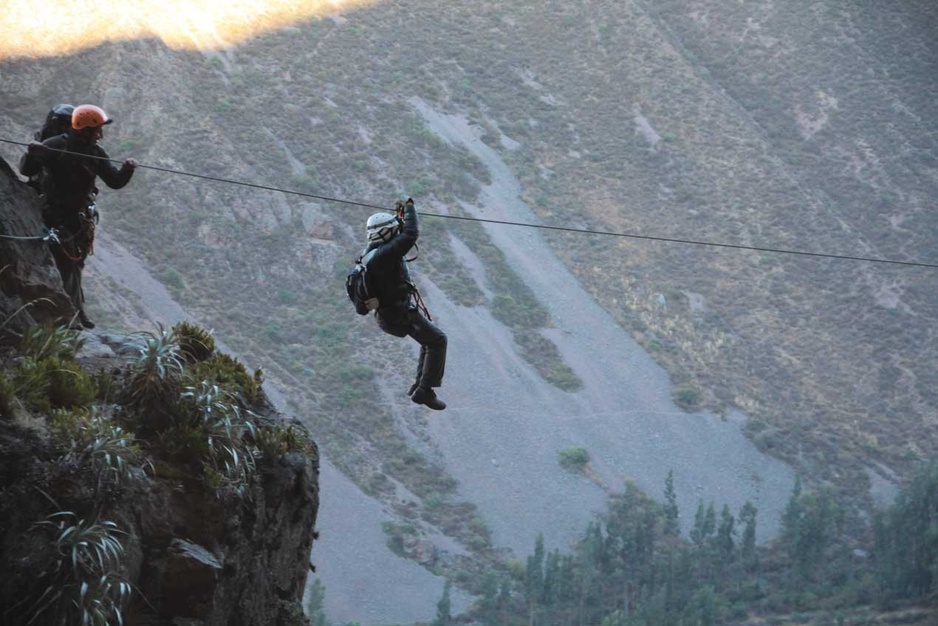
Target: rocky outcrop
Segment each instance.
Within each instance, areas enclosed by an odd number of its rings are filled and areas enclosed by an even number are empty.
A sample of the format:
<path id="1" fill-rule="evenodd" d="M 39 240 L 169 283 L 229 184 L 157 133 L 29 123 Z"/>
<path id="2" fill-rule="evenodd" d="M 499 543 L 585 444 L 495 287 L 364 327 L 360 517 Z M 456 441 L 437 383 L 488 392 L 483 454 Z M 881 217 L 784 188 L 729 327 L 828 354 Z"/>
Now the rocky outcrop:
<path id="1" fill-rule="evenodd" d="M 0 624 L 25 624 L 35 611 L 33 602 L 18 604 L 22 598 L 39 599 L 48 580 L 49 537 L 35 525 L 57 511 L 70 511 L 83 521 L 97 515 L 116 525 L 124 551 L 119 574 L 134 587 L 126 617 L 147 624 L 179 624 L 214 626 L 297 626 L 306 623 L 301 608 L 318 505 L 318 466 L 316 460 L 298 452 L 258 464 L 258 472 L 242 494 L 232 492 L 210 493 L 197 477 L 175 472 L 169 466 L 159 465 L 154 475 L 141 475 L 132 484 L 107 495 L 107 504 L 94 512 L 95 497 L 86 473 L 55 454 L 45 432 L 0 420 L 0 568 L 4 573 L 0 587 Z"/>
<path id="2" fill-rule="evenodd" d="M 0 625 L 52 623 L 53 608 L 62 597 L 86 598 L 97 592 L 105 607 L 112 599 L 121 606 L 124 623 L 177 626 L 299 626 L 308 624 L 301 607 L 318 509 L 318 452 L 302 424 L 275 411 L 262 389 L 237 400 L 255 428 L 249 447 L 254 462 L 241 481 L 215 480 L 199 457 L 185 459 L 178 446 L 199 450 L 206 440 L 188 441 L 185 428 L 137 437 L 127 462 L 116 463 L 118 439 L 143 419 L 121 406 L 121 384 L 126 385 L 139 355 L 140 340 L 99 330 L 81 332 L 82 347 L 66 361 L 93 379 L 94 399 L 89 406 L 76 406 L 51 396 L 51 410 L 41 411 L 24 399 L 40 370 L 9 346 L 0 355 Z M 0 277 L 0 320 L 21 333 L 36 324 L 67 319 L 69 306 L 52 260 L 42 241 L 0 240 L 0 266 L 7 268 Z M 0 220 L 6 233 L 41 233 L 36 196 L 0 161 Z M 81 441 L 88 431 L 74 425 L 97 415 L 103 434 Z M 75 433 L 71 440 L 62 437 L 63 425 Z M 73 540 L 81 532 L 88 536 L 81 547 Z"/>
<path id="3" fill-rule="evenodd" d="M 39 208 L 39 201 L 35 191 L 20 181 L 9 164 L 0 157 L 0 309 L 3 313 L 0 323 L 4 331 L 20 331 L 36 323 L 45 323 L 60 319 L 68 320 L 75 313 L 71 302 L 62 290 L 62 282 L 46 243 L 42 238 L 45 234 Z"/>

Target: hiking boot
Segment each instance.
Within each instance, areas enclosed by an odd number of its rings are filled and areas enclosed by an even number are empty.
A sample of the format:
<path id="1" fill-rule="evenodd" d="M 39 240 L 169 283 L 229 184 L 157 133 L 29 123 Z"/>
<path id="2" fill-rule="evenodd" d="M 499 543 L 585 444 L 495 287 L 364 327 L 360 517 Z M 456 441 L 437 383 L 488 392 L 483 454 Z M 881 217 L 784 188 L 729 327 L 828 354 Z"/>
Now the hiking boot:
<path id="1" fill-rule="evenodd" d="M 91 329 L 95 327 L 95 325 L 83 310 L 79 310 L 79 321 L 82 327 L 87 329 Z"/>
<path id="2" fill-rule="evenodd" d="M 438 398 L 432 388 L 426 388 L 418 387 L 411 396 L 413 402 L 424 405 L 433 410 L 442 410 L 446 408 L 446 404 Z"/>

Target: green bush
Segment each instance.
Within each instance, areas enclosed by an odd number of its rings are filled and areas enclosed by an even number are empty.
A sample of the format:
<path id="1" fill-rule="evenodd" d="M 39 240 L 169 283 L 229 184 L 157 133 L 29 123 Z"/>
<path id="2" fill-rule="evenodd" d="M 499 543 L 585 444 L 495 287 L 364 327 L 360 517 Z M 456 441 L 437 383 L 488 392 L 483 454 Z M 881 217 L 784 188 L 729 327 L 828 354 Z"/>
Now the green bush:
<path id="1" fill-rule="evenodd" d="M 685 387 L 677 389 L 674 393 L 674 399 L 676 404 L 685 410 L 692 410 L 698 407 L 700 400 L 700 394 L 697 390 Z"/>
<path id="2" fill-rule="evenodd" d="M 188 363 L 197 363 L 207 359 L 216 351 L 216 342 L 211 332 L 188 322 L 181 322 L 172 327 L 177 339 L 180 352 Z"/>
<path id="3" fill-rule="evenodd" d="M 584 448 L 576 447 L 561 450 L 559 454 L 559 462 L 562 467 L 570 471 L 578 471 L 582 472 L 590 461 L 588 452 Z"/>
<path id="4" fill-rule="evenodd" d="M 263 456 L 271 458 L 279 458 L 290 452 L 299 451 L 315 459 L 315 445 L 305 430 L 293 424 L 276 424 L 271 426 L 258 426 L 255 438 L 255 444 Z"/>
<path id="5" fill-rule="evenodd" d="M 73 361 L 60 361 L 50 360 L 54 365 L 50 370 L 50 380 L 48 398 L 51 407 L 78 407 L 90 405 L 97 396 L 97 390 L 93 376 Z"/>
<path id="6" fill-rule="evenodd" d="M 72 361 L 64 361 L 55 357 L 48 357 L 38 361 L 31 357 L 27 357 L 13 371 L 12 383 L 7 389 L 28 408 L 43 412 L 59 407 L 73 407 L 91 404 L 97 395 L 97 391 L 93 377 Z"/>
<path id="7" fill-rule="evenodd" d="M 185 290 L 185 282 L 181 273 L 174 268 L 170 267 L 163 272 L 161 278 L 162 282 L 173 289 L 180 291 Z"/>
<path id="8" fill-rule="evenodd" d="M 536 330 L 517 330 L 513 334 L 515 340 L 521 349 L 521 356 L 536 369 L 539 374 L 548 382 L 565 391 L 573 392 L 582 388 L 582 382 L 576 375 L 570 367 L 563 363 L 562 358 L 555 344 Z"/>
<path id="9" fill-rule="evenodd" d="M 236 397 L 241 396 L 249 403 L 253 402 L 259 397 L 261 370 L 256 371 L 253 375 L 248 373 L 244 365 L 238 360 L 224 353 L 215 353 L 210 357 L 189 367 L 185 373 L 185 377 L 190 385 L 196 385 L 202 381 L 216 384 L 227 393 Z"/>

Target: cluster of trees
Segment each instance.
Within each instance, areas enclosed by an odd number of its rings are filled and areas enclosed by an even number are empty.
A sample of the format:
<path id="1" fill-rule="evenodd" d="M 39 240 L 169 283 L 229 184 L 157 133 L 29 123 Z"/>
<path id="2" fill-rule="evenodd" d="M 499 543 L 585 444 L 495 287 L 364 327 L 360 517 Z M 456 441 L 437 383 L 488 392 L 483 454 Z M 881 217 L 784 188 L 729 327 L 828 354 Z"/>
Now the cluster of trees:
<path id="1" fill-rule="evenodd" d="M 846 513 L 832 487 L 807 490 L 797 481 L 783 517 L 780 537 L 767 545 L 756 545 L 757 508 L 748 502 L 734 515 L 725 504 L 718 514 L 713 503 L 700 502 L 688 537 L 681 535 L 672 475 L 666 481 L 664 503 L 657 502 L 628 482 L 623 492 L 612 497 L 607 513 L 590 525 L 571 553 L 546 552 L 542 536 L 536 540 L 533 554 L 506 573 L 490 573 L 470 617 L 487 626 L 565 626 L 580 625 L 627 626 L 696 624 L 703 626 L 745 619 L 746 615 L 796 611 L 836 611 L 900 600 L 920 601 L 938 591 L 938 461 L 925 466 L 889 509 L 875 518 L 868 542 L 864 543 L 845 527 L 863 521 Z M 434 624 L 447 625 L 448 611 L 442 611 Z"/>

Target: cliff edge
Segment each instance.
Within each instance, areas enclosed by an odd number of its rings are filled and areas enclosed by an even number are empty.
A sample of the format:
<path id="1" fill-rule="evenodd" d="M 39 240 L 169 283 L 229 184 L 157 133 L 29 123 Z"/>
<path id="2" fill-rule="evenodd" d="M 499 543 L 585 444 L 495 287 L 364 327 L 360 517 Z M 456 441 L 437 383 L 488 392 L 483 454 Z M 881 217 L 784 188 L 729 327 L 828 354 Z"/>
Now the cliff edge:
<path id="1" fill-rule="evenodd" d="M 210 333 L 187 323 L 125 335 L 71 330 L 60 323 L 72 314 L 46 243 L 40 240 L 0 239 L 0 553 L 0 624 L 92 623 L 291 626 L 308 624 L 301 607 L 318 508 L 318 450 L 308 431 L 297 421 L 279 414 L 264 395 L 262 371 L 249 372 L 238 360 L 217 350 Z M 3 235 L 42 235 L 38 198 L 0 159 L 0 221 Z"/>

